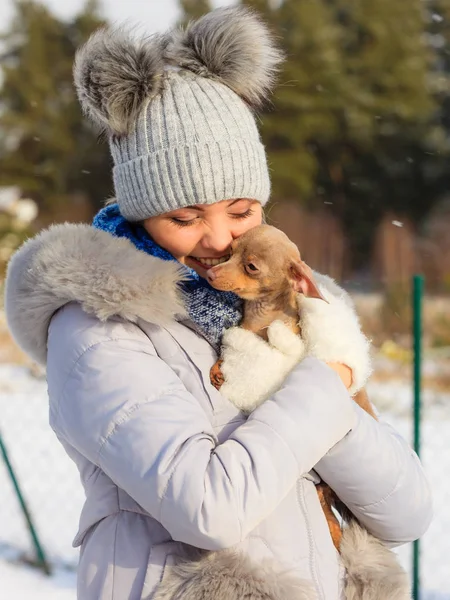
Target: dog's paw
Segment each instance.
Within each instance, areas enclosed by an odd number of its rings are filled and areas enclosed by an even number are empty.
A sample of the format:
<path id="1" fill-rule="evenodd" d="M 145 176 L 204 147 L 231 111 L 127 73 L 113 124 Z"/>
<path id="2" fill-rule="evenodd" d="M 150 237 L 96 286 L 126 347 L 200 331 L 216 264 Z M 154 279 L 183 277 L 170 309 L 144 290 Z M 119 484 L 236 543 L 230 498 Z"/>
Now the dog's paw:
<path id="1" fill-rule="evenodd" d="M 223 361 L 219 359 L 210 370 L 210 381 L 213 386 L 219 391 L 224 383 L 224 377 L 221 368 Z"/>
<path id="2" fill-rule="evenodd" d="M 239 327 L 232 327 L 225 331 L 222 337 L 222 347 L 246 354 L 252 355 L 265 352 L 266 351 L 267 343 L 259 336 L 253 332 Z"/>

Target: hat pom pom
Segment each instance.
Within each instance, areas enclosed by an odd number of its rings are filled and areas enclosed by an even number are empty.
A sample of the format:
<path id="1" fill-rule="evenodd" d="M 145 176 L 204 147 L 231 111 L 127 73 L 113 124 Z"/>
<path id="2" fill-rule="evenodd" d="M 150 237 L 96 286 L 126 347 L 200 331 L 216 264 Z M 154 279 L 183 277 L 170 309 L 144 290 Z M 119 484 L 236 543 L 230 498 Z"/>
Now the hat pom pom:
<path id="1" fill-rule="evenodd" d="M 228 7 L 212 11 L 189 25 L 186 29 L 175 32 L 165 51 L 166 60 L 172 64 L 191 71 L 201 76 L 210 77 L 220 81 L 229 87 L 253 108 L 259 108 L 272 90 L 280 64 L 283 60 L 283 54 L 276 44 L 273 36 L 266 25 L 253 11 L 243 7 L 233 8 Z"/>
<path id="2" fill-rule="evenodd" d="M 95 124 L 108 131 L 110 135 L 122 136 L 130 132 L 145 101 L 158 93 L 161 87 L 161 74 L 164 68 L 163 53 L 164 39 L 161 35 L 143 39 L 134 39 L 130 32 L 123 29 L 103 28 L 94 33 L 84 45 L 77 51 L 74 67 L 74 80 L 79 100 L 84 111 Z"/>

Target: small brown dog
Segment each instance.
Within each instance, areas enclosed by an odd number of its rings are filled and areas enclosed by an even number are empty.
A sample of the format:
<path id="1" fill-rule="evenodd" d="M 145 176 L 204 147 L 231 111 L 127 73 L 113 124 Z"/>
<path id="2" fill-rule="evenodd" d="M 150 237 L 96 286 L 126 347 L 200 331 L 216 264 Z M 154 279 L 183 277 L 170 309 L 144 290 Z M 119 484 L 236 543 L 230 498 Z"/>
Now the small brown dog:
<path id="1" fill-rule="evenodd" d="M 210 269 L 207 273 L 208 281 L 215 289 L 234 292 L 245 301 L 241 327 L 254 333 L 267 341 L 267 329 L 276 320 L 281 320 L 296 334 L 301 335 L 297 297 L 301 294 L 326 302 L 314 280 L 313 272 L 301 258 L 298 248 L 284 233 L 274 227 L 262 225 L 250 230 L 232 243 L 232 254 L 229 260 Z M 324 511 L 335 547 L 339 549 L 342 532 L 332 507 L 342 508 L 337 498 L 329 487 L 322 483 L 317 488 L 321 504 Z M 354 400 L 372 416 L 376 418 L 366 393 L 363 388 L 354 396 Z M 224 381 L 221 369 L 221 362 L 220 358 L 211 370 L 211 382 L 219 390 Z"/>

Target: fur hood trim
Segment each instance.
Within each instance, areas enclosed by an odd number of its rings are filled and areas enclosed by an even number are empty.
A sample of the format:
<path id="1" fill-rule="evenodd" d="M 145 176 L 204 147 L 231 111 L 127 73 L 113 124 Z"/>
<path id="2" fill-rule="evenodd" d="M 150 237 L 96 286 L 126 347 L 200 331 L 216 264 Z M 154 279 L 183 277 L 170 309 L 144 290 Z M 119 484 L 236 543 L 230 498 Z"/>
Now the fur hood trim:
<path id="1" fill-rule="evenodd" d="M 281 570 L 275 561 L 270 560 L 257 564 L 244 554 L 231 550 L 226 550 L 215 552 L 203 552 L 193 549 L 166 569 L 163 579 L 153 600 L 317 600 L 317 595 L 311 583 L 297 578 L 286 571 Z M 345 600 L 411 600 L 410 588 L 407 574 L 398 563 L 396 555 L 379 540 L 372 535 L 354 519 L 344 530 L 340 549 L 341 561 L 346 570 L 345 587 L 343 592 Z"/>
<path id="2" fill-rule="evenodd" d="M 163 261 L 136 249 L 129 240 L 116 237 L 87 225 L 66 224 L 53 226 L 23 244 L 10 261 L 5 282 L 5 309 L 8 326 L 17 344 L 35 361 L 41 364 L 46 364 L 48 327 L 54 313 L 69 302 L 79 302 L 85 312 L 92 314 L 104 321 L 114 315 L 135 323 L 139 318 L 160 326 L 186 315 L 179 283 L 183 281 L 182 271 L 177 263 Z"/>
<path id="3" fill-rule="evenodd" d="M 216 552 L 207 553 L 198 559 L 182 560 L 175 565 L 167 567 L 162 581 L 153 600 L 317 600 L 316 594 L 312 586 L 309 582 L 296 578 L 288 572 L 280 570 L 275 561 L 267 560 L 257 564 L 244 554 L 230 550 L 225 550 Z"/>
<path id="4" fill-rule="evenodd" d="M 354 519 L 344 530 L 340 546 L 341 562 L 346 569 L 345 600 L 412 600 L 411 591 L 407 574 L 401 566 L 395 553 L 370 533 Z"/>

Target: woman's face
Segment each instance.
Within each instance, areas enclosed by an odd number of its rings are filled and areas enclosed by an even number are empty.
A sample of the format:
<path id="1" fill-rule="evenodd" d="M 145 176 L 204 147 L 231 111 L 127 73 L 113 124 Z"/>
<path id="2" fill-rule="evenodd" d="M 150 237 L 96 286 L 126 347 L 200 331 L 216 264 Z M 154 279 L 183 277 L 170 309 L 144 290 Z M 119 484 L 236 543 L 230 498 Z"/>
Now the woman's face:
<path id="1" fill-rule="evenodd" d="M 146 230 L 154 241 L 169 252 L 180 262 L 194 269 L 200 276 L 205 277 L 207 270 L 214 265 L 224 261 L 228 258 L 232 241 L 250 229 L 262 223 L 262 208 L 259 202 L 248 199 L 223 200 L 210 205 L 196 205 L 178 209 L 168 213 L 146 219 L 143 224 Z"/>

